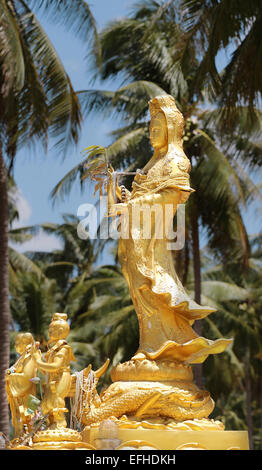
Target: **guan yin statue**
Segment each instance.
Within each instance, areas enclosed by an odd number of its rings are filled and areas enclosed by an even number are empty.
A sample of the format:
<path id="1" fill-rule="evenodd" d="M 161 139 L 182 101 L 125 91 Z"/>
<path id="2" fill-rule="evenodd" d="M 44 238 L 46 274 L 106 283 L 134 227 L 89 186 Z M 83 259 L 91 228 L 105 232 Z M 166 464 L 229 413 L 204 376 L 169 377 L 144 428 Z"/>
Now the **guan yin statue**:
<path id="1" fill-rule="evenodd" d="M 24 393 L 32 393 L 30 380 L 37 370 L 49 374 L 40 408 L 47 421 L 46 429 L 31 432 L 31 444 L 26 433 L 26 443 L 21 432 L 22 421 L 17 425 L 18 412 L 14 410 L 22 399 L 11 395 L 18 388 L 17 373 L 12 377 L 12 371 L 7 374 L 8 393 L 15 429 L 21 437 L 16 437 L 14 447 L 40 449 L 53 448 L 180 449 L 248 449 L 247 433 L 243 431 L 225 431 L 223 423 L 209 418 L 214 408 L 214 403 L 208 391 L 198 389 L 193 380 L 192 365 L 204 362 L 210 354 L 222 353 L 231 343 L 231 339 L 210 340 L 198 335 L 194 330 L 194 321 L 205 317 L 213 312 L 213 308 L 199 305 L 188 296 L 176 273 L 170 244 L 169 235 L 178 206 L 185 203 L 193 190 L 189 181 L 190 163 L 183 150 L 182 141 L 184 119 L 171 95 L 163 95 L 152 99 L 148 104 L 151 116 L 150 139 L 154 153 L 144 168 L 136 173 L 131 192 L 116 183 L 112 166 L 107 171 L 108 216 L 120 217 L 118 256 L 139 322 L 139 346 L 137 352 L 129 361 L 116 365 L 111 371 L 112 384 L 99 395 L 96 390 L 97 381 L 108 367 L 108 361 L 95 373 L 90 366 L 78 373 L 70 375 L 70 361 L 74 359 L 71 347 L 65 341 L 70 328 L 64 314 L 55 314 L 49 330 L 51 348 L 43 361 L 40 352 L 31 341 L 21 361 L 21 374 L 26 360 L 31 365 L 24 379 Z M 71 397 L 71 424 L 67 426 L 65 418 L 66 410 L 65 397 Z M 109 441 L 111 446 L 104 447 Z"/>

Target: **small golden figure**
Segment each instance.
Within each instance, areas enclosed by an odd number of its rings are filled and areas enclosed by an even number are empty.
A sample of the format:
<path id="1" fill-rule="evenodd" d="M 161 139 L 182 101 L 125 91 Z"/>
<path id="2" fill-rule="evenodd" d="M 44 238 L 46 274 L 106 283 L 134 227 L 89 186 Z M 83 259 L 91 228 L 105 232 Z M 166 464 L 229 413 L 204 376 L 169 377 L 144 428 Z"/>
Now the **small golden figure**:
<path id="1" fill-rule="evenodd" d="M 14 429 L 15 437 L 19 436 L 24 430 L 24 425 L 27 425 L 30 416 L 27 412 L 28 405 L 27 404 L 29 395 L 35 395 L 35 384 L 30 380 L 35 377 L 37 372 L 36 363 L 34 359 L 34 354 L 35 354 L 40 343 L 35 343 L 31 333 L 20 333 L 16 336 L 15 343 L 15 348 L 20 356 L 16 363 L 6 371 L 6 389 L 12 417 L 12 422 Z"/>
<path id="2" fill-rule="evenodd" d="M 36 352 L 34 356 L 38 370 L 48 374 L 48 380 L 41 406 L 42 412 L 49 415 L 50 428 L 66 428 L 66 421 L 64 413 L 68 411 L 65 406 L 65 398 L 69 394 L 71 383 L 70 362 L 76 360 L 73 353 L 72 349 L 65 340 L 69 333 L 70 328 L 67 319 L 67 315 L 62 313 L 54 313 L 52 321 L 49 327 L 49 340 L 48 344 L 52 345 L 45 356 L 47 362 L 42 361 L 40 352 Z"/>

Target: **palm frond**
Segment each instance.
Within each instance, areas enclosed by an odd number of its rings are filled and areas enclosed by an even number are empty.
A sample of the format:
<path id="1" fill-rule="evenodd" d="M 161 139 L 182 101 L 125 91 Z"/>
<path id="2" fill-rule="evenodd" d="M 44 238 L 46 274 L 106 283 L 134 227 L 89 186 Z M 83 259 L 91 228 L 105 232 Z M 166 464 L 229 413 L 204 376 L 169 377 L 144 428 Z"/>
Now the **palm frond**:
<path id="1" fill-rule="evenodd" d="M 44 13 L 48 19 L 56 24 L 62 24 L 67 30 L 71 30 L 87 45 L 92 45 L 92 49 L 96 56 L 98 63 L 101 59 L 100 55 L 101 55 L 99 38 L 97 30 L 95 18 L 89 5 L 85 0 L 74 0 L 73 4 L 70 0 L 46 0 L 28 0 L 27 3 L 36 10 Z"/>
<path id="2" fill-rule="evenodd" d="M 25 74 L 25 66 L 23 58 L 22 46 L 18 26 L 15 20 L 12 8 L 5 2 L 0 2 L 0 53 L 2 72 L 5 77 L 4 82 L 5 84 L 3 89 L 1 90 L 4 95 L 7 95 L 14 85 L 15 90 L 21 90 L 24 84 Z"/>
<path id="3" fill-rule="evenodd" d="M 82 162 L 78 164 L 65 175 L 56 185 L 53 189 L 50 194 L 50 197 L 53 201 L 54 204 L 58 198 L 59 199 L 64 200 L 65 196 L 71 191 L 72 187 L 76 180 L 77 176 L 82 174 L 83 172 L 83 162 Z M 81 183 L 81 177 L 80 179 L 80 185 Z"/>
<path id="4" fill-rule="evenodd" d="M 202 281 L 201 285 L 202 289 L 204 295 L 218 302 L 238 301 L 245 300 L 249 297 L 249 290 L 242 288 L 235 284 L 231 283 L 214 280 L 211 281 Z"/>
<path id="5" fill-rule="evenodd" d="M 43 274 L 41 270 L 37 265 L 25 255 L 21 253 L 10 247 L 9 248 L 9 259 L 10 265 L 13 271 L 16 272 L 32 272 L 39 276 Z"/>
<path id="6" fill-rule="evenodd" d="M 124 161 L 128 155 L 132 155 L 141 141 L 141 140 L 145 138 L 147 129 L 142 127 L 133 130 L 115 140 L 112 144 L 108 146 L 107 151 L 108 158 L 110 162 L 114 163 L 114 160 L 120 160 Z"/>
<path id="7" fill-rule="evenodd" d="M 33 143 L 41 141 L 46 148 L 49 130 L 51 136 L 55 138 L 58 146 L 63 141 L 65 146 L 63 150 L 65 151 L 68 143 L 77 142 L 82 118 L 79 103 L 69 78 L 55 49 L 38 20 L 24 0 L 20 0 L 16 5 L 15 13 L 13 17 L 19 34 L 25 71 L 24 86 L 18 94 L 11 97 L 8 104 L 5 108 L 6 134 L 8 139 L 6 147 L 9 154 L 14 155 L 14 151 L 9 150 L 29 142 Z"/>
<path id="8" fill-rule="evenodd" d="M 107 117 L 113 112 L 111 104 L 115 94 L 113 91 L 101 90 L 95 90 L 82 90 L 77 92 L 77 93 L 81 107 L 82 112 L 85 117 L 92 113 L 98 112 L 104 115 L 104 117 Z"/>
<path id="9" fill-rule="evenodd" d="M 200 89 L 204 79 L 211 81 L 212 85 L 227 108 L 227 119 L 238 103 L 247 102 L 251 112 L 257 104 L 257 100 L 261 94 L 260 70 L 258 65 L 261 52 L 261 12 L 259 2 L 228 2 L 224 0 L 217 2 L 213 1 L 183 0 L 182 7 L 184 14 L 184 19 L 189 37 L 198 43 L 200 50 L 201 61 L 197 76 L 198 80 L 195 84 L 195 90 Z M 223 72 L 219 75 L 215 61 L 218 51 L 230 49 L 231 57 Z"/>
<path id="10" fill-rule="evenodd" d="M 202 129 L 197 129 L 196 134 L 201 135 L 204 139 L 206 144 L 209 148 L 211 147 L 212 152 L 206 152 L 207 157 L 211 156 L 217 160 L 217 162 L 221 161 L 222 165 L 220 168 L 227 173 L 227 179 L 231 178 L 237 191 L 238 196 L 241 201 L 245 204 L 245 198 L 239 179 L 239 177 L 233 166 L 230 164 L 229 160 L 226 156 L 217 146 L 215 141 Z"/>

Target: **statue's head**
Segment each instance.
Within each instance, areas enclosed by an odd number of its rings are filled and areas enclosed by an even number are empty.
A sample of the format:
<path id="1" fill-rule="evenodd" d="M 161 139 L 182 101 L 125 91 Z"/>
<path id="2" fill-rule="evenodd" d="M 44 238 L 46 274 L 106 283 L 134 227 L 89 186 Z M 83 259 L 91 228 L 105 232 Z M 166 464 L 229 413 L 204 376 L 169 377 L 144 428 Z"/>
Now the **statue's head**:
<path id="1" fill-rule="evenodd" d="M 68 336 L 70 329 L 69 325 L 67 321 L 67 314 L 63 313 L 54 313 L 49 328 L 49 342 L 53 342 L 61 339 L 65 339 Z"/>
<path id="2" fill-rule="evenodd" d="M 170 149 L 174 144 L 181 143 L 184 127 L 184 119 L 182 114 L 177 107 L 174 98 L 170 95 L 164 95 L 153 98 L 149 103 L 149 108 L 151 116 L 150 131 L 150 140 L 154 149 Z"/>
<path id="3" fill-rule="evenodd" d="M 15 348 L 19 355 L 20 354 L 21 355 L 26 350 L 27 346 L 35 344 L 34 343 L 34 339 L 31 333 L 18 333 L 15 339 Z"/>

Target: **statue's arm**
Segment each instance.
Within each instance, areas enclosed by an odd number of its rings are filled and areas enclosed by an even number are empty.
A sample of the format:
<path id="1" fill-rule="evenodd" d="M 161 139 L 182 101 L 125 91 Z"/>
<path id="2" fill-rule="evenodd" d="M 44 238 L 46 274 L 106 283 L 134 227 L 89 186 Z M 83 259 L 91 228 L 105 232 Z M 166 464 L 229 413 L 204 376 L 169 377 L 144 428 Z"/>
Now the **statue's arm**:
<path id="1" fill-rule="evenodd" d="M 122 191 L 120 186 L 119 188 L 119 186 L 116 182 L 115 191 L 116 195 L 118 200 L 121 201 L 122 199 Z"/>
<path id="2" fill-rule="evenodd" d="M 44 372 L 55 372 L 61 368 L 64 364 L 65 359 L 67 354 L 67 352 L 65 348 L 63 348 L 56 354 L 52 363 L 47 363 L 39 359 L 36 359 L 36 364 L 38 369 Z"/>
<path id="3" fill-rule="evenodd" d="M 110 166 L 107 171 L 108 175 L 107 185 L 106 188 L 108 196 L 108 200 L 109 206 L 116 204 L 114 197 L 114 192 L 120 204 L 123 200 L 129 199 L 131 192 L 123 185 L 119 186 L 117 180 L 113 181 L 114 170 L 112 166 Z"/>

